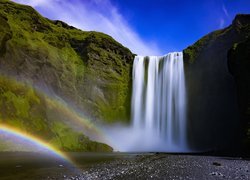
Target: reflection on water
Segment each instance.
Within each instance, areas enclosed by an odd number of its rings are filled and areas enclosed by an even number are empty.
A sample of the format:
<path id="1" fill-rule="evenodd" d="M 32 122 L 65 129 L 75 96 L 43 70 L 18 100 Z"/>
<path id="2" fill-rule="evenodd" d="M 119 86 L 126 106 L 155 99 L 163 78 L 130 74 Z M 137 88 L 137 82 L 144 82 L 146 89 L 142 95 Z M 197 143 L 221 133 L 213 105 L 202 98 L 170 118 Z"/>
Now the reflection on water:
<path id="1" fill-rule="evenodd" d="M 52 178 L 61 179 L 65 177 L 73 175 L 80 174 L 82 170 L 86 170 L 92 166 L 98 163 L 111 161 L 117 159 L 126 159 L 133 158 L 139 154 L 133 153 L 134 154 L 119 153 L 67 153 L 67 156 L 71 158 L 77 165 L 77 167 L 73 166 L 59 158 L 57 158 L 48 154 L 44 154 L 31 152 L 0 152 L 0 179 L 7 179 L 5 180 L 12 179 L 43 179 Z"/>

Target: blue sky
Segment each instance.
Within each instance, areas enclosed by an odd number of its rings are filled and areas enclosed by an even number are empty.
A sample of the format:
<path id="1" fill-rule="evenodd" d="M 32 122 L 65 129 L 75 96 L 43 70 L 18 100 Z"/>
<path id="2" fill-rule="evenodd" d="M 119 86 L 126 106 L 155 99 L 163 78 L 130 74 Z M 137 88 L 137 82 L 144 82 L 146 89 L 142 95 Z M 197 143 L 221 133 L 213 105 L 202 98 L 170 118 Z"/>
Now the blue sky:
<path id="1" fill-rule="evenodd" d="M 148 0 L 137 1 L 129 0 L 124 0 L 122 6 L 118 0 L 114 0 L 119 9 L 129 21 L 137 32 L 146 40 L 151 40 L 156 41 L 161 48 L 162 51 L 166 51 L 181 50 L 194 42 L 206 34 L 214 30 L 222 28 L 229 25 L 234 17 L 238 13 L 250 13 L 250 0 L 186 0 L 182 1 L 174 0 L 156 0 L 152 1 Z"/>
<path id="2" fill-rule="evenodd" d="M 231 22 L 236 14 L 241 13 L 250 13 L 250 0 L 162 0 L 76 0 L 13 0 L 13 1 L 33 6 L 36 9 L 43 15 L 51 19 L 59 19 L 79 28 L 85 30 L 91 30 L 100 31 L 109 34 L 121 43 L 129 48 L 135 53 L 142 55 L 162 55 L 172 51 L 180 51 L 190 45 L 203 36 L 212 31 L 228 26 Z"/>

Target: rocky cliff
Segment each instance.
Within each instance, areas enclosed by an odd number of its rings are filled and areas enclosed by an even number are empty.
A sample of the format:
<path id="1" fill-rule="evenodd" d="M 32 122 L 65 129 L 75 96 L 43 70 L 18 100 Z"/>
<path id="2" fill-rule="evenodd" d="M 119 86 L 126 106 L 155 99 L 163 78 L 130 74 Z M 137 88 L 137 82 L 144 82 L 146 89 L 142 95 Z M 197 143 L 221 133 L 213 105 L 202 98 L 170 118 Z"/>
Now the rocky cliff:
<path id="1" fill-rule="evenodd" d="M 46 94 L 64 99 L 65 101 L 85 114 L 85 116 L 95 121 L 110 122 L 128 122 L 130 113 L 131 70 L 134 55 L 126 48 L 117 42 L 111 37 L 105 34 L 97 32 L 85 32 L 68 25 L 60 21 L 54 21 L 44 18 L 31 7 L 17 4 L 6 0 L 0 1 L 0 108 L 0 122 L 9 125 L 16 127 L 24 131 L 29 132 L 47 141 L 61 149 L 69 151 L 110 151 L 113 149 L 106 145 L 92 141 L 77 128 L 73 129 L 72 117 L 63 112 L 58 105 L 51 106 L 51 101 L 46 98 Z M 37 92 L 37 88 L 45 92 L 45 95 Z M 0 146 L 6 146 L 0 143 Z"/>
<path id="2" fill-rule="evenodd" d="M 228 52 L 235 44 L 246 40 L 250 34 L 250 15 L 237 15 L 230 26 L 224 29 L 213 32 L 205 36 L 195 43 L 184 50 L 184 56 L 186 75 L 188 98 L 188 123 L 190 136 L 189 137 L 193 148 L 201 147 L 210 149 L 209 148 L 213 147 L 213 149 L 222 148 L 230 148 L 237 147 L 237 142 L 239 142 L 241 127 L 239 111 L 237 91 L 235 79 L 229 71 L 227 56 Z"/>
<path id="3" fill-rule="evenodd" d="M 250 37 L 248 37 L 245 41 L 237 43 L 232 47 L 228 53 L 228 64 L 229 70 L 235 78 L 237 86 L 238 103 L 239 105 L 241 123 L 240 124 L 242 130 L 241 132 L 241 136 L 243 140 L 243 149 L 248 149 L 248 153 L 250 149 Z M 250 17 L 249 19 L 249 24 L 250 22 Z"/>
<path id="4" fill-rule="evenodd" d="M 89 127 L 85 120 L 78 114 L 61 102 L 34 88 L 27 82 L 21 82 L 1 74 L 0 79 L 0 125 L 9 126 L 9 127 L 34 136 L 48 143 L 61 150 L 66 151 L 108 152 L 112 151 L 112 148 L 105 144 L 90 140 L 86 134 L 89 134 L 89 131 L 93 131 L 92 133 L 98 136 L 98 132 L 93 128 Z M 20 144 L 16 147 L 16 141 L 13 137 L 8 140 L 6 134 L 0 133 L 0 151 L 15 151 L 30 150 L 30 147 L 28 148 Z M 75 123 L 75 119 L 80 119 L 80 125 Z M 75 127 L 77 124 L 78 128 Z M 1 133 L 1 126 L 0 131 Z"/>
<path id="5" fill-rule="evenodd" d="M 85 32 L 68 25 L 60 21 L 52 21 L 45 18 L 38 14 L 32 7 L 17 4 L 7 1 L 0 1 L 0 39 L 1 43 L 0 58 L 0 68 L 2 73 L 28 80 L 37 85 L 50 90 L 78 107 L 94 119 L 108 122 L 119 121 L 128 121 L 130 113 L 130 90 L 131 78 L 130 73 L 133 60 L 133 55 L 128 49 L 124 47 L 109 36 L 102 33 L 94 32 Z"/>

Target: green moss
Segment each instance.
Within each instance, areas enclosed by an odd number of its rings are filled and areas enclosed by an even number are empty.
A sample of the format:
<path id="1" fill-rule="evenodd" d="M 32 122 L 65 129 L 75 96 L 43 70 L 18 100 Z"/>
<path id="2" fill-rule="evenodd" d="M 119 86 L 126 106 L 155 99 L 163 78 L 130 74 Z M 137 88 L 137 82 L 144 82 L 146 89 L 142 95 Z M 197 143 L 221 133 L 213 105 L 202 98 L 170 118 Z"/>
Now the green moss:
<path id="1" fill-rule="evenodd" d="M 21 5 L 8 1 L 0 1 L 0 33 L 9 34 L 8 38 L 4 39 L 0 54 L 0 65 L 5 73 L 10 74 L 15 74 L 31 81 L 44 84 L 58 95 L 63 97 L 69 100 L 81 110 L 95 119 L 107 122 L 116 122 L 118 121 L 129 122 L 130 118 L 131 80 L 131 72 L 134 55 L 126 48 L 117 42 L 111 37 L 105 34 L 97 32 L 85 32 L 68 25 L 60 21 L 52 21 L 44 18 L 32 8 L 27 6 Z"/>
<path id="2" fill-rule="evenodd" d="M 200 39 L 192 45 L 187 48 L 184 51 L 183 49 L 184 56 L 184 60 L 191 64 L 194 63 L 197 58 L 198 54 L 205 48 L 206 48 L 209 43 L 207 42 L 211 42 L 215 40 L 220 36 L 221 36 L 230 29 L 226 29 L 224 30 L 219 30 L 212 32 Z"/>
<path id="3" fill-rule="evenodd" d="M 61 147 L 64 150 L 68 150 L 75 149 L 73 150 L 78 151 L 82 150 L 85 151 L 87 150 L 83 147 L 82 149 L 78 140 L 80 133 L 75 132 L 64 124 L 60 122 L 54 122 L 51 127 L 56 136 L 50 141 L 53 145 Z"/>
<path id="4" fill-rule="evenodd" d="M 233 47 L 232 48 L 233 50 L 237 50 L 236 49 L 238 45 L 238 43 L 234 43 Z"/>
<path id="5" fill-rule="evenodd" d="M 186 62 L 191 64 L 195 62 L 195 61 L 202 52 L 205 49 L 210 48 L 207 46 L 209 46 L 215 41 L 219 42 L 223 37 L 227 36 L 226 39 L 233 39 L 236 37 L 232 36 L 230 38 L 230 35 L 236 33 L 237 35 L 235 36 L 240 36 L 242 40 L 250 37 L 250 30 L 249 19 L 248 21 L 249 15 L 245 14 L 240 14 L 235 17 L 235 18 L 232 24 L 228 27 L 224 29 L 215 31 L 203 37 L 192 45 L 187 48 L 183 50 L 185 63 Z M 236 42 L 233 47 L 236 48 L 237 44 Z M 230 43 L 232 42 L 228 42 L 228 44 Z"/>
<path id="6" fill-rule="evenodd" d="M 54 105 L 52 109 L 47 109 L 50 108 L 46 106 L 50 100 L 42 94 L 38 92 L 34 89 L 28 84 L 18 82 L 14 80 L 1 75 L 0 78 L 0 120 L 1 124 L 8 125 L 34 135 L 50 143 L 55 147 L 62 150 L 67 151 L 113 151 L 110 147 L 104 144 L 92 141 L 81 132 L 81 133 L 75 130 L 63 121 L 58 113 L 60 111 L 59 106 Z M 65 119 L 71 119 L 70 115 L 65 114 Z M 1 139 L 0 142 L 0 151 L 4 149 L 1 148 Z M 46 114 L 48 113 L 53 114 L 53 116 Z"/>

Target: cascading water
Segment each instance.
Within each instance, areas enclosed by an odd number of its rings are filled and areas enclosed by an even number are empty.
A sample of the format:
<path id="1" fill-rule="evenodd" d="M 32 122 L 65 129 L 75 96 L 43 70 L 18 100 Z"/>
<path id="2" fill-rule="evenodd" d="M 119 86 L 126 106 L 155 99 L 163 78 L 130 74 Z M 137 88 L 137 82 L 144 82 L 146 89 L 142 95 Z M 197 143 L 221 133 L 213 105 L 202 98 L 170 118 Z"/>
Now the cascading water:
<path id="1" fill-rule="evenodd" d="M 133 87 L 132 92 L 131 115 L 132 121 L 130 126 L 118 125 L 112 127 L 108 127 L 104 130 L 111 140 L 109 144 L 116 150 L 127 152 L 152 151 L 161 152 L 185 152 L 189 151 L 187 142 L 186 133 L 186 94 L 183 61 L 183 56 L 182 52 L 173 52 L 162 57 L 152 56 L 136 56 L 134 60 L 133 71 Z"/>
<path id="2" fill-rule="evenodd" d="M 186 94 L 183 61 L 183 56 L 182 52 L 173 52 L 162 57 L 152 56 L 147 57 L 141 56 L 136 56 L 134 61 L 133 70 L 133 83 L 132 106 L 132 127 L 134 132 L 141 132 L 145 134 L 138 139 L 141 139 L 140 143 L 144 150 L 163 151 L 187 151 L 186 132 Z M 159 145 L 156 145 L 157 141 Z"/>

